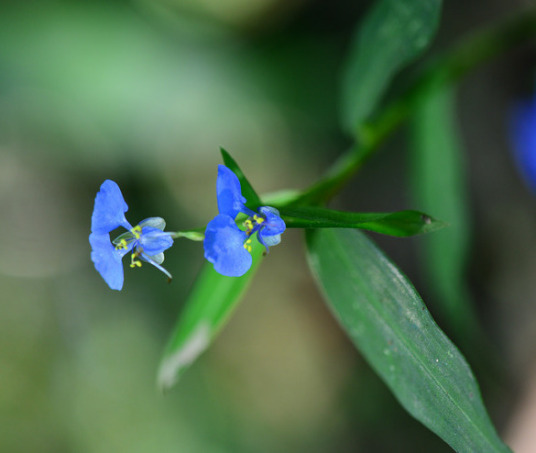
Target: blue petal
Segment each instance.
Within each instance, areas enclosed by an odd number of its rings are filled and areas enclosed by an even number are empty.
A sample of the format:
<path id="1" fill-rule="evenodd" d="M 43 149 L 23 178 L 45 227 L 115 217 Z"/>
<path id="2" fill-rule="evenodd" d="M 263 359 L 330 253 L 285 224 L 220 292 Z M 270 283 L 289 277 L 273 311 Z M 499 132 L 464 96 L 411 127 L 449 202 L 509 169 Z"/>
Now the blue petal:
<path id="1" fill-rule="evenodd" d="M 139 222 L 139 226 L 143 227 L 141 228 L 147 227 L 151 227 L 156 228 L 162 231 L 163 231 L 166 225 L 166 223 L 164 219 L 160 217 L 150 217 Z"/>
<path id="2" fill-rule="evenodd" d="M 205 258 L 209 261 L 214 264 L 214 269 L 219 273 L 226 276 L 237 277 L 244 275 L 249 269 L 252 263 L 252 258 L 250 254 L 244 247 L 244 243 L 247 239 L 247 235 L 236 226 L 234 219 L 226 215 L 219 214 L 207 226 L 204 242 Z"/>
<path id="3" fill-rule="evenodd" d="M 89 237 L 89 241 L 92 248 L 91 257 L 96 269 L 101 275 L 111 289 L 118 290 L 122 289 L 124 278 L 123 268 L 121 260 L 125 253 L 128 253 L 128 250 L 117 251 L 112 244 L 108 233 L 102 234 L 91 233 Z"/>
<path id="4" fill-rule="evenodd" d="M 262 237 L 262 235 L 259 235 L 259 242 L 261 242 L 265 247 L 269 247 L 277 245 L 281 242 L 281 236 L 282 235 L 278 234 L 279 235 L 267 236 Z"/>
<path id="5" fill-rule="evenodd" d="M 217 200 L 219 213 L 229 216 L 234 220 L 239 212 L 250 211 L 245 208 L 246 199 L 242 196 L 240 183 L 238 178 L 230 169 L 223 165 L 218 165 L 217 190 Z"/>
<path id="6" fill-rule="evenodd" d="M 266 220 L 261 224 L 261 235 L 266 237 L 267 236 L 271 236 L 278 235 L 284 232 L 286 228 L 285 222 L 283 220 L 280 216 L 279 212 L 276 208 L 265 206 L 259 208 L 259 211 Z"/>
<path id="7" fill-rule="evenodd" d="M 257 236 L 258 241 L 265 247 L 267 254 L 269 251 L 269 247 L 274 246 L 279 244 L 281 240 L 281 235 L 279 234 L 271 236 L 262 235 L 262 230 L 259 230 Z"/>
<path id="8" fill-rule="evenodd" d="M 173 245 L 173 240 L 169 233 L 162 232 L 160 229 L 151 227 L 143 227 L 139 240 L 137 242 L 137 246 L 141 248 L 145 253 L 146 255 L 153 256 L 163 252 Z"/>
<path id="9" fill-rule="evenodd" d="M 276 208 L 265 206 L 259 208 L 259 213 L 266 219 L 260 225 L 257 236 L 260 243 L 265 247 L 268 253 L 268 247 L 278 245 L 281 240 L 281 233 L 285 232 L 286 226 L 279 214 L 279 212 Z"/>
<path id="10" fill-rule="evenodd" d="M 124 213 L 129 209 L 122 195 L 118 185 L 114 182 L 110 180 L 106 180 L 101 186 L 99 191 L 96 196 L 92 217 L 91 230 L 93 233 L 102 234 L 108 233 L 120 226 L 122 226 L 127 229 L 133 228 L 126 219 Z"/>
<path id="11" fill-rule="evenodd" d="M 536 192 L 536 99 L 519 104 L 515 109 L 512 116 L 512 135 L 516 159 L 519 169 L 525 180 L 534 192 Z"/>
<path id="12" fill-rule="evenodd" d="M 152 256 L 147 255 L 151 260 L 160 265 L 161 264 L 164 262 L 165 258 L 164 253 L 162 252 L 155 255 L 150 255 Z M 142 257 L 143 259 L 143 254 Z"/>
<path id="13" fill-rule="evenodd" d="M 171 282 L 172 276 L 166 269 L 161 266 L 161 264 L 163 261 L 163 253 L 153 256 L 149 256 L 144 253 L 143 252 L 140 256 L 142 260 L 143 260 L 149 263 L 165 274 Z M 161 261 L 157 261 L 160 259 L 161 257 Z"/>

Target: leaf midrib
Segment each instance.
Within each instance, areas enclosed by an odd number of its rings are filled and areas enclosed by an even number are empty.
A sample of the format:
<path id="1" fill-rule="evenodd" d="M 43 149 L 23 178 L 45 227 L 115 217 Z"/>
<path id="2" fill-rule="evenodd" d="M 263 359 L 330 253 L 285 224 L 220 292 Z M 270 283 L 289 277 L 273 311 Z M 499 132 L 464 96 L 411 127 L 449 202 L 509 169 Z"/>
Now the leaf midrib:
<path id="1" fill-rule="evenodd" d="M 485 433 L 467 413 L 464 409 L 462 409 L 446 390 L 439 380 L 435 378 L 428 365 L 425 361 L 421 360 L 409 343 L 404 340 L 404 336 L 400 334 L 400 330 L 390 324 L 386 323 L 392 332 L 396 333 L 401 342 L 408 352 L 410 352 L 414 362 L 422 366 L 425 371 L 427 376 L 435 383 L 447 397 L 454 407 L 458 408 L 459 410 L 470 424 L 476 428 L 476 430 L 486 442 L 491 446 L 493 450 L 498 451 L 493 443 L 491 443 Z M 349 256 L 345 253 L 345 249 L 340 242 L 339 240 L 334 241 L 339 249 L 343 252 L 342 255 L 346 263 L 351 265 L 352 263 Z M 372 309 L 379 315 L 386 311 L 380 309 L 379 304 L 371 304 Z M 379 254 L 382 262 L 385 263 L 386 259 L 383 255 Z M 371 300 L 375 300 L 375 298 L 370 298 L 370 291 L 366 290 L 365 291 Z M 362 279 L 359 279 L 361 289 L 363 289 Z M 388 267 L 392 270 L 393 266 L 388 262 L 387 263 Z M 336 238 L 335 232 L 329 232 L 332 236 Z M 402 280 L 403 285 L 407 287 L 408 283 Z M 400 276 L 402 275 L 399 271 L 395 272 Z M 387 315 L 383 317 L 379 319 L 386 319 Z M 415 291 L 410 285 L 409 289 Z M 436 323 L 437 329 L 442 332 L 439 328 Z M 432 323 L 436 324 L 431 318 Z M 480 397 L 480 392 L 477 393 Z M 369 244 L 366 246 L 370 248 Z"/>

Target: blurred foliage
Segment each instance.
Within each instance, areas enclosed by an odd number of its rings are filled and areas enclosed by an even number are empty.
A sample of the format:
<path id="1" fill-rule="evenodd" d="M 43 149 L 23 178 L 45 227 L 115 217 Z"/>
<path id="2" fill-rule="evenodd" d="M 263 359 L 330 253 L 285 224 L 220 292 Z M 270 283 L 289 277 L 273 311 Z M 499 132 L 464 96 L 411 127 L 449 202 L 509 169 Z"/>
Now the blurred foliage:
<path id="1" fill-rule="evenodd" d="M 204 225 L 216 212 L 214 185 L 220 145 L 231 150 L 261 194 L 276 189 L 306 187 L 348 142 L 338 127 L 339 87 L 344 56 L 349 49 L 353 30 L 370 2 L 250 1 L 118 0 L 114 2 L 51 1 L 3 2 L 0 8 L 0 172 L 0 289 L 0 452 L 128 451 L 235 452 L 415 451 L 416 438 L 425 451 L 447 451 L 447 446 L 403 412 L 357 354 L 323 305 L 305 268 L 300 234 L 292 230 L 253 281 L 254 287 L 210 351 L 181 379 L 181 385 L 161 398 L 154 382 L 161 351 L 203 259 L 199 244 L 183 242 L 166 254 L 166 264 L 175 277 L 169 286 L 156 270 L 127 272 L 124 292 L 111 294 L 91 265 L 87 238 L 93 199 L 100 183 L 109 176 L 119 183 L 130 206 L 129 219 L 136 220 L 155 215 L 165 217 L 171 230 Z M 482 173 L 470 173 L 480 235 L 474 248 L 473 280 L 488 332 L 503 344 L 500 356 L 520 381 L 533 358 L 535 303 L 531 277 L 536 266 L 531 239 L 536 221 L 530 210 L 534 200 L 524 192 L 506 158 L 499 120 L 490 114 L 504 108 L 519 82 L 515 64 L 506 65 L 466 88 L 460 107 L 469 154 Z M 405 173 L 398 138 L 388 146 L 395 152 L 380 154 L 341 198 L 348 209 L 385 211 L 428 208 L 408 205 L 406 189 L 399 187 Z M 513 4 L 511 2 L 451 2 L 446 9 L 439 42 L 450 42 L 460 31 L 500 17 Z M 414 273 L 411 248 L 389 240 L 384 246 L 410 274 Z M 490 395 L 493 417 L 509 412 L 500 405 L 502 395 Z M 381 179 L 383 186 L 373 193 L 367 187 Z M 508 219 L 520 215 L 524 221 L 514 225 Z"/>

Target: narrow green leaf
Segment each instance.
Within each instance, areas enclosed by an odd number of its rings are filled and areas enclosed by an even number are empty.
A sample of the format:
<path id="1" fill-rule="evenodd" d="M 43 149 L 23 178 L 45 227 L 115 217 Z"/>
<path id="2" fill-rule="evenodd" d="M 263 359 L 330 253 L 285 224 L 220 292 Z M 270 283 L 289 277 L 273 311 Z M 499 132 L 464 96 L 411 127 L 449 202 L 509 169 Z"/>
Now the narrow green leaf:
<path id="1" fill-rule="evenodd" d="M 308 261 L 330 308 L 353 342 L 407 411 L 459 452 L 506 452 L 510 451 L 499 439 L 484 407 L 476 381 L 466 361 L 454 345 L 437 326 L 410 282 L 364 234 L 356 230 L 323 229 L 307 231 Z"/>
<path id="2" fill-rule="evenodd" d="M 404 237 L 431 232 L 442 228 L 447 225 L 421 212 L 408 210 L 391 213 L 358 213 L 339 211 L 315 207 L 303 207 L 287 208 L 283 207 L 279 210 L 289 228 L 357 228 L 393 236 Z"/>
<path id="3" fill-rule="evenodd" d="M 439 23 L 442 0 L 378 0 L 359 25 L 345 70 L 342 89 L 342 118 L 345 129 L 353 134 L 374 112 L 383 95 L 396 73 L 422 53 L 427 48 L 435 34 Z"/>
<path id="4" fill-rule="evenodd" d="M 180 376 L 197 358 L 200 354 L 206 350 L 216 335 L 226 322 L 250 283 L 261 260 L 264 247 L 257 241 L 253 241 L 252 246 L 253 265 L 243 277 L 228 277 L 218 274 L 213 268 L 211 263 L 206 262 L 188 298 L 163 355 L 159 369 L 157 379 L 159 388 L 166 390 L 172 387 Z"/>
<path id="5" fill-rule="evenodd" d="M 255 210 L 262 205 L 261 199 L 253 188 L 236 162 L 231 156 L 224 148 L 220 147 L 220 149 L 224 163 L 229 169 L 233 171 L 240 181 L 242 194 L 247 200 L 246 205 L 249 209 Z"/>
<path id="6" fill-rule="evenodd" d="M 291 189 L 284 189 L 279 191 L 263 194 L 262 199 L 263 203 L 267 206 L 287 206 L 295 202 L 302 194 L 299 190 Z"/>
<path id="7" fill-rule="evenodd" d="M 472 341 L 475 333 L 476 317 L 472 309 L 473 305 L 464 279 L 469 242 L 469 221 L 464 159 L 455 124 L 454 96 L 451 89 L 433 91 L 427 96 L 423 96 L 421 104 L 417 108 L 412 122 L 413 142 L 411 160 L 414 204 L 439 216 L 450 224 L 449 228 L 423 240 L 423 271 L 430 289 L 446 321 L 453 331 L 458 333 L 460 338 Z"/>

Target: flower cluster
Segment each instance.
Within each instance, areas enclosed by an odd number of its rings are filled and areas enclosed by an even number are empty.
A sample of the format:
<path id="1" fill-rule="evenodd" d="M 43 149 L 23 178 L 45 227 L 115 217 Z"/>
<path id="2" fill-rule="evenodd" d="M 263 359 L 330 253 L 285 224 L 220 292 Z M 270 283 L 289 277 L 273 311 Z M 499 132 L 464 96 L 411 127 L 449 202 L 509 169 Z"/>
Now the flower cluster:
<path id="1" fill-rule="evenodd" d="M 96 198 L 91 223 L 91 232 L 89 239 L 92 249 L 91 258 L 96 268 L 111 289 L 122 290 L 124 278 L 122 259 L 127 253 L 132 252 L 130 267 L 141 267 L 143 261 L 150 263 L 171 279 L 171 274 L 161 266 L 164 259 L 164 251 L 173 245 L 172 233 L 164 232 L 165 224 L 164 219 L 157 217 L 147 218 L 134 227 L 126 220 L 125 213 L 128 207 L 117 184 L 110 180 L 106 180 L 101 186 Z M 128 231 L 118 237 L 112 242 L 110 238 L 110 232 L 121 226 Z"/>
<path id="2" fill-rule="evenodd" d="M 161 217 L 147 218 L 134 227 L 126 220 L 125 213 L 128 207 L 117 184 L 107 179 L 101 186 L 96 198 L 92 217 L 89 241 L 92 247 L 91 258 L 96 268 L 111 289 L 122 290 L 124 279 L 122 260 L 125 255 L 131 252 L 130 268 L 141 267 L 143 261 L 150 263 L 171 279 L 171 274 L 161 266 L 164 259 L 164 251 L 173 245 L 173 238 L 183 237 L 195 240 L 203 240 L 203 235 L 195 230 L 183 232 L 164 232 L 165 222 Z M 280 236 L 287 227 L 274 207 L 262 206 L 255 212 L 246 207 L 246 199 L 242 196 L 240 182 L 237 176 L 226 166 L 220 165 L 218 169 L 217 185 L 217 198 L 219 214 L 207 225 L 204 237 L 205 258 L 214 265 L 215 270 L 222 275 L 238 277 L 246 273 L 252 265 L 252 241 L 255 234 L 257 239 L 266 249 L 280 242 Z M 124 227 L 127 231 L 111 241 L 110 233 L 119 227 Z M 247 216 L 237 225 L 236 219 L 239 214 Z"/>
<path id="3" fill-rule="evenodd" d="M 284 231 L 286 227 L 277 210 L 267 206 L 261 206 L 256 213 L 245 206 L 246 200 L 242 195 L 240 183 L 238 178 L 230 169 L 223 165 L 219 165 L 217 181 L 217 201 L 219 214 L 207 225 L 204 242 L 205 258 L 214 265 L 214 269 L 222 275 L 236 277 L 241 276 L 247 272 L 251 266 L 252 262 L 251 252 L 252 248 L 252 237 L 256 232 L 258 241 L 265 246 L 267 252 L 269 246 L 277 245 L 280 241 L 280 236 Z M 235 220 L 239 213 L 245 214 L 247 218 L 242 224 L 243 229 L 239 228 Z"/>

